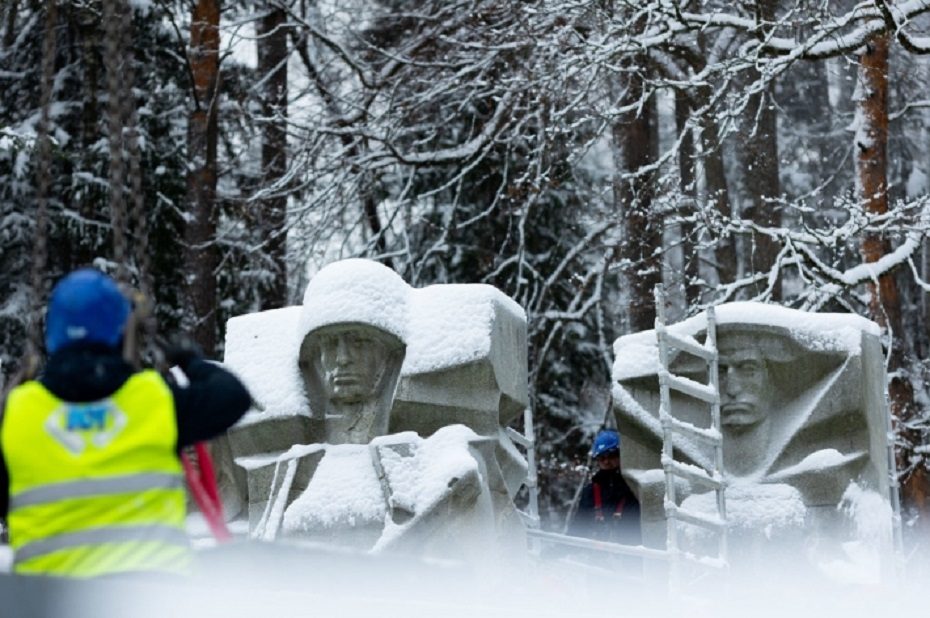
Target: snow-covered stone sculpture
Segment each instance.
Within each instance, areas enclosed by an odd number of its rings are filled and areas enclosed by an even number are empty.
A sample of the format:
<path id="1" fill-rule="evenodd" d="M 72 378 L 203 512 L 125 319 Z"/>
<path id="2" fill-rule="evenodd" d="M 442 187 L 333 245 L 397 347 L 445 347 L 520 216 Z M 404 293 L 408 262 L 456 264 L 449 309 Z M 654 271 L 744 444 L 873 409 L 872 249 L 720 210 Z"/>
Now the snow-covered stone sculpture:
<path id="1" fill-rule="evenodd" d="M 347 260 L 323 269 L 310 283 L 306 291 L 298 329 L 302 336 L 298 356 L 298 363 L 309 404 L 314 416 L 324 421 L 325 442 L 366 444 L 375 437 L 388 433 L 390 411 L 405 354 L 409 287 L 394 271 L 374 262 Z"/>
<path id="2" fill-rule="evenodd" d="M 888 413 L 884 398 L 884 364 L 877 325 L 857 316 L 841 314 L 815 314 L 756 303 L 733 303 L 717 306 L 720 398 L 727 505 L 734 557 L 756 553 L 762 543 L 797 549 L 828 538 L 850 540 L 855 524 L 849 517 L 851 497 L 867 492 L 884 505 L 879 515 L 891 530 L 887 441 Z M 625 473 L 641 498 L 645 544 L 660 547 L 665 543 L 664 482 L 660 460 L 662 434 L 658 418 L 658 354 L 655 331 L 647 331 L 618 338 L 614 347 L 614 411 L 623 438 L 621 454 Z M 672 392 L 673 415 L 703 428 L 711 425 L 708 405 Z M 707 383 L 706 366 L 688 354 L 670 350 L 670 372 Z M 710 469 L 712 453 L 708 446 L 682 439 L 675 443 L 676 459 Z M 688 508 L 716 512 L 713 494 L 678 480 L 678 497 Z M 702 315 L 668 327 L 671 331 L 703 338 L 707 323 Z"/>
<path id="3" fill-rule="evenodd" d="M 481 550 L 481 539 L 511 545 L 523 543 L 522 526 L 512 500 L 526 476 L 526 463 L 503 430 L 527 406 L 526 325 L 522 309 L 497 289 L 484 285 L 439 285 L 413 290 L 395 272 L 375 262 L 355 259 L 330 264 L 310 280 L 302 306 L 236 317 L 227 324 L 225 363 L 241 376 L 253 394 L 255 406 L 227 436 L 235 465 L 229 473 L 247 503 L 252 534 L 265 538 L 284 535 L 373 550 L 399 550 L 438 555 L 462 555 Z"/>

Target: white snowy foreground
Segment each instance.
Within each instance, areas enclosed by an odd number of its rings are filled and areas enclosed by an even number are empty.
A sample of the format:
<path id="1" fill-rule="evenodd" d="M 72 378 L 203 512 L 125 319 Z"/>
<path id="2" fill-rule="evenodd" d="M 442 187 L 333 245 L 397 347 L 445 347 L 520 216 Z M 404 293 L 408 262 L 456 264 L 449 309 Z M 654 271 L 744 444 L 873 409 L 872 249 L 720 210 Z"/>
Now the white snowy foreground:
<path id="1" fill-rule="evenodd" d="M 81 582 L 0 576 L 0 615 L 89 617 L 214 616 L 221 618 L 276 618 L 306 616 L 433 618 L 476 616 L 509 617 L 684 617 L 744 618 L 748 616 L 873 618 L 893 612 L 897 615 L 922 615 L 927 605 L 924 579 L 868 585 L 845 584 L 825 579 L 798 578 L 790 563 L 774 563 L 763 572 L 732 574 L 727 582 L 692 588 L 692 596 L 670 595 L 660 583 L 649 584 L 600 569 L 587 568 L 562 559 L 522 559 L 478 565 L 419 561 L 329 550 L 324 548 L 251 543 L 230 545 L 201 552 L 200 573 L 185 581 L 114 579 Z"/>

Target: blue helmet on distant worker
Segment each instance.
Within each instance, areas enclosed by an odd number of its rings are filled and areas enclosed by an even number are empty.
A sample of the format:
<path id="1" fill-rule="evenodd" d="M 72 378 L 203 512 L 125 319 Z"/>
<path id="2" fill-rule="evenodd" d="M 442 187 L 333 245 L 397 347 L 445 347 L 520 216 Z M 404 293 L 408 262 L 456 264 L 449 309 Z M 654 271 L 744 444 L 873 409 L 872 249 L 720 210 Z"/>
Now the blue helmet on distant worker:
<path id="1" fill-rule="evenodd" d="M 80 343 L 101 345 L 112 348 L 117 347 L 122 339 L 126 322 L 131 310 L 129 301 L 122 293 L 114 280 L 97 270 L 85 268 L 73 272 L 58 282 L 52 292 L 46 319 L 46 348 L 51 355 L 63 348 Z"/>
<path id="2" fill-rule="evenodd" d="M 608 429 L 599 431 L 595 439 L 591 453 L 593 458 L 597 458 L 603 455 L 619 451 L 620 443 L 620 437 L 617 431 Z"/>

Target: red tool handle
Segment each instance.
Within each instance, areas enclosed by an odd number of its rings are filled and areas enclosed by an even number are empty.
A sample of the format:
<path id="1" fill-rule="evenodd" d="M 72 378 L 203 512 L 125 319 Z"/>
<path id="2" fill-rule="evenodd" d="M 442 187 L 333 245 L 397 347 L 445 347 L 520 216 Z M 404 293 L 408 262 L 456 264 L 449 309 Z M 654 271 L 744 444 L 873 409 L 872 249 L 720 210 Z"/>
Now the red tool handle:
<path id="1" fill-rule="evenodd" d="M 221 504 L 216 483 L 213 462 L 204 443 L 196 443 L 195 450 L 199 465 L 199 474 L 185 452 L 181 454 L 181 459 L 187 481 L 195 501 L 202 513 L 214 537 L 221 543 L 231 540 L 231 535 L 225 523 Z"/>

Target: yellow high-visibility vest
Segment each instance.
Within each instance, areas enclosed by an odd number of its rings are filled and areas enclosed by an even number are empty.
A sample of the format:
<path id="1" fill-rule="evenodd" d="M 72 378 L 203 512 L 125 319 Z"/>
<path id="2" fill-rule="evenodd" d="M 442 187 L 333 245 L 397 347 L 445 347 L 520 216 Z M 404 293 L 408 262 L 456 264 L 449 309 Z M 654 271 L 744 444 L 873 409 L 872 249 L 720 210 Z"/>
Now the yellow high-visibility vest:
<path id="1" fill-rule="evenodd" d="M 8 468 L 10 483 L 9 537 L 14 553 L 13 569 L 15 573 L 86 577 L 117 573 L 146 571 L 185 573 L 189 571 L 191 555 L 185 528 L 185 497 L 181 464 L 176 452 L 177 428 L 173 398 L 165 381 L 154 371 L 142 371 L 131 376 L 118 391 L 105 400 L 85 404 L 61 401 L 39 382 L 29 381 L 10 392 L 0 431 L 0 446 Z"/>

